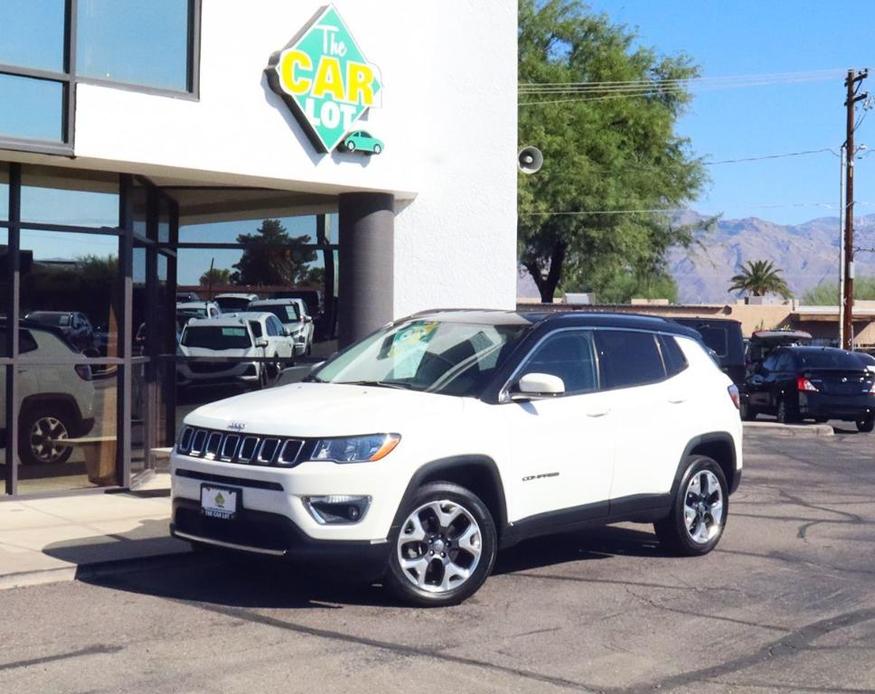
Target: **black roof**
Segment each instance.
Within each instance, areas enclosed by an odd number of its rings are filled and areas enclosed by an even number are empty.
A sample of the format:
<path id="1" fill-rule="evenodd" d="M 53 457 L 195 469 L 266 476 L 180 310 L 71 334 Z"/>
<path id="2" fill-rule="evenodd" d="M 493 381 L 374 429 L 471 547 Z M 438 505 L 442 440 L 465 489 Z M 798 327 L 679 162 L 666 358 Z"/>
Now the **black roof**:
<path id="1" fill-rule="evenodd" d="M 416 318 L 425 319 L 500 325 L 521 325 L 525 324 L 585 327 L 620 328 L 663 332 L 686 336 L 701 341 L 701 336 L 697 331 L 668 319 L 656 316 L 630 313 L 610 313 L 579 311 L 509 311 L 482 309 L 436 309 L 415 314 Z"/>

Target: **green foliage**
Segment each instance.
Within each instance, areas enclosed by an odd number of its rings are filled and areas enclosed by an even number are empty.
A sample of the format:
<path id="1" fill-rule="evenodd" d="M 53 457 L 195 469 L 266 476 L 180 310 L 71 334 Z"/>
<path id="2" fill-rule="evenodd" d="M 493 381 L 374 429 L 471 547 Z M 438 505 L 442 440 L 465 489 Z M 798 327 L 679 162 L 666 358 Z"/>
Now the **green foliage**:
<path id="1" fill-rule="evenodd" d="M 236 240 L 245 247 L 239 262 L 232 266 L 237 270 L 230 275 L 231 282 L 240 285 L 272 285 L 307 286 L 319 281 L 324 271 L 320 268 L 308 268 L 307 264 L 316 260 L 317 252 L 306 247 L 309 238 L 305 235 L 292 237 L 278 219 L 265 219 L 255 234 L 240 234 Z"/>
<path id="2" fill-rule="evenodd" d="M 624 303 L 629 303 L 632 298 L 657 299 L 666 299 L 671 303 L 677 303 L 678 289 L 675 280 L 666 272 L 652 273 L 623 272 L 613 274 L 602 282 L 596 297 L 599 303 L 619 304 Z"/>
<path id="3" fill-rule="evenodd" d="M 805 293 L 802 298 L 802 303 L 807 305 L 836 306 L 839 302 L 839 291 L 837 282 L 823 282 Z M 875 300 L 875 277 L 860 277 L 854 279 L 854 298 L 860 300 Z"/>
<path id="4" fill-rule="evenodd" d="M 771 293 L 780 295 L 786 299 L 791 297 L 792 295 L 785 281 L 781 276 L 781 270 L 774 267 L 772 261 L 760 260 L 750 261 L 742 266 L 742 272 L 730 278 L 733 283 L 729 288 L 730 292 L 735 291 L 746 292 L 754 296 L 764 296 Z"/>
<path id="5" fill-rule="evenodd" d="M 220 286 L 229 284 L 231 280 L 231 270 L 224 268 L 211 268 L 202 274 L 199 280 L 199 284 L 204 287 L 215 286 Z"/>
<path id="6" fill-rule="evenodd" d="M 519 145 L 534 145 L 544 152 L 544 167 L 534 175 L 519 174 L 518 235 L 520 261 L 533 276 L 544 301 L 551 302 L 557 285 L 585 285 L 599 294 L 625 275 L 659 277 L 664 271 L 663 253 L 672 245 L 690 245 L 694 228 L 670 224 L 668 214 L 659 211 L 675 208 L 692 199 L 705 180 L 702 162 L 690 155 L 688 141 L 676 135 L 673 127 L 691 97 L 683 90 L 665 91 L 655 87 L 641 96 L 617 98 L 616 93 L 602 98 L 521 94 L 519 112 Z M 664 57 L 649 49 L 633 47 L 634 35 L 622 26 L 612 25 L 605 16 L 592 14 L 577 0 L 519 0 L 519 82 L 524 83 L 573 83 L 603 81 L 686 79 L 699 74 L 686 56 Z M 630 214 L 606 214 L 613 210 L 649 210 Z M 553 214 L 557 212 L 579 212 L 583 214 Z"/>

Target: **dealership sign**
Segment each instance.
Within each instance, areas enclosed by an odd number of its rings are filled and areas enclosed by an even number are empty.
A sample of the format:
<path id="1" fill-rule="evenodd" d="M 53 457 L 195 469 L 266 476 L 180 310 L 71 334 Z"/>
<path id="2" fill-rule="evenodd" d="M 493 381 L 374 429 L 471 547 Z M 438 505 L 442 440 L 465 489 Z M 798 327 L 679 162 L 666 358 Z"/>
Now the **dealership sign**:
<path id="1" fill-rule="evenodd" d="M 266 71 L 271 88 L 286 100 L 319 151 L 328 152 L 338 146 L 370 107 L 380 106 L 382 84 L 378 67 L 367 61 L 346 25 L 334 7 L 330 5 L 322 8 L 290 44 L 285 49 L 273 55 Z"/>

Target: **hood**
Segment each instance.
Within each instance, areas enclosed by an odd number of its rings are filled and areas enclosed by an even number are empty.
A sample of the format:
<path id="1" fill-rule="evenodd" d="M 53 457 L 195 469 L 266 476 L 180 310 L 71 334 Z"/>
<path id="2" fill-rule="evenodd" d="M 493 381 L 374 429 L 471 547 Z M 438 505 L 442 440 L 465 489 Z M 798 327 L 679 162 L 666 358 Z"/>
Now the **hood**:
<path id="1" fill-rule="evenodd" d="M 269 434 L 280 436 L 337 436 L 397 432 L 403 434 L 412 427 L 424 423 L 434 428 L 436 418 L 462 413 L 465 398 L 382 387 L 313 383 L 297 383 L 233 397 L 199 407 L 184 420 L 186 424 L 218 429 L 227 429 L 230 423 L 242 424 L 244 433 Z M 448 424 L 441 420 L 440 429 Z"/>
<path id="2" fill-rule="evenodd" d="M 217 350 L 199 347 L 191 347 L 180 345 L 179 349 L 184 356 L 195 357 L 243 357 L 250 356 L 256 348 L 252 347 L 243 349 L 241 348 Z"/>

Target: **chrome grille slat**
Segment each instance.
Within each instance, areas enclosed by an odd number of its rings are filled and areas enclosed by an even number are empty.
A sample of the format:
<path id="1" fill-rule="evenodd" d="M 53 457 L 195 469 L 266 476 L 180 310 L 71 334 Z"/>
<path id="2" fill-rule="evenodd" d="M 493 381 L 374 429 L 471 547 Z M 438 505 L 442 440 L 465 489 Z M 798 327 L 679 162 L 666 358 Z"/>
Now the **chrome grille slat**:
<path id="1" fill-rule="evenodd" d="M 178 453 L 202 459 L 262 466 L 293 467 L 299 462 L 305 443 L 305 439 L 251 435 L 187 426 L 182 433 L 177 449 Z"/>

